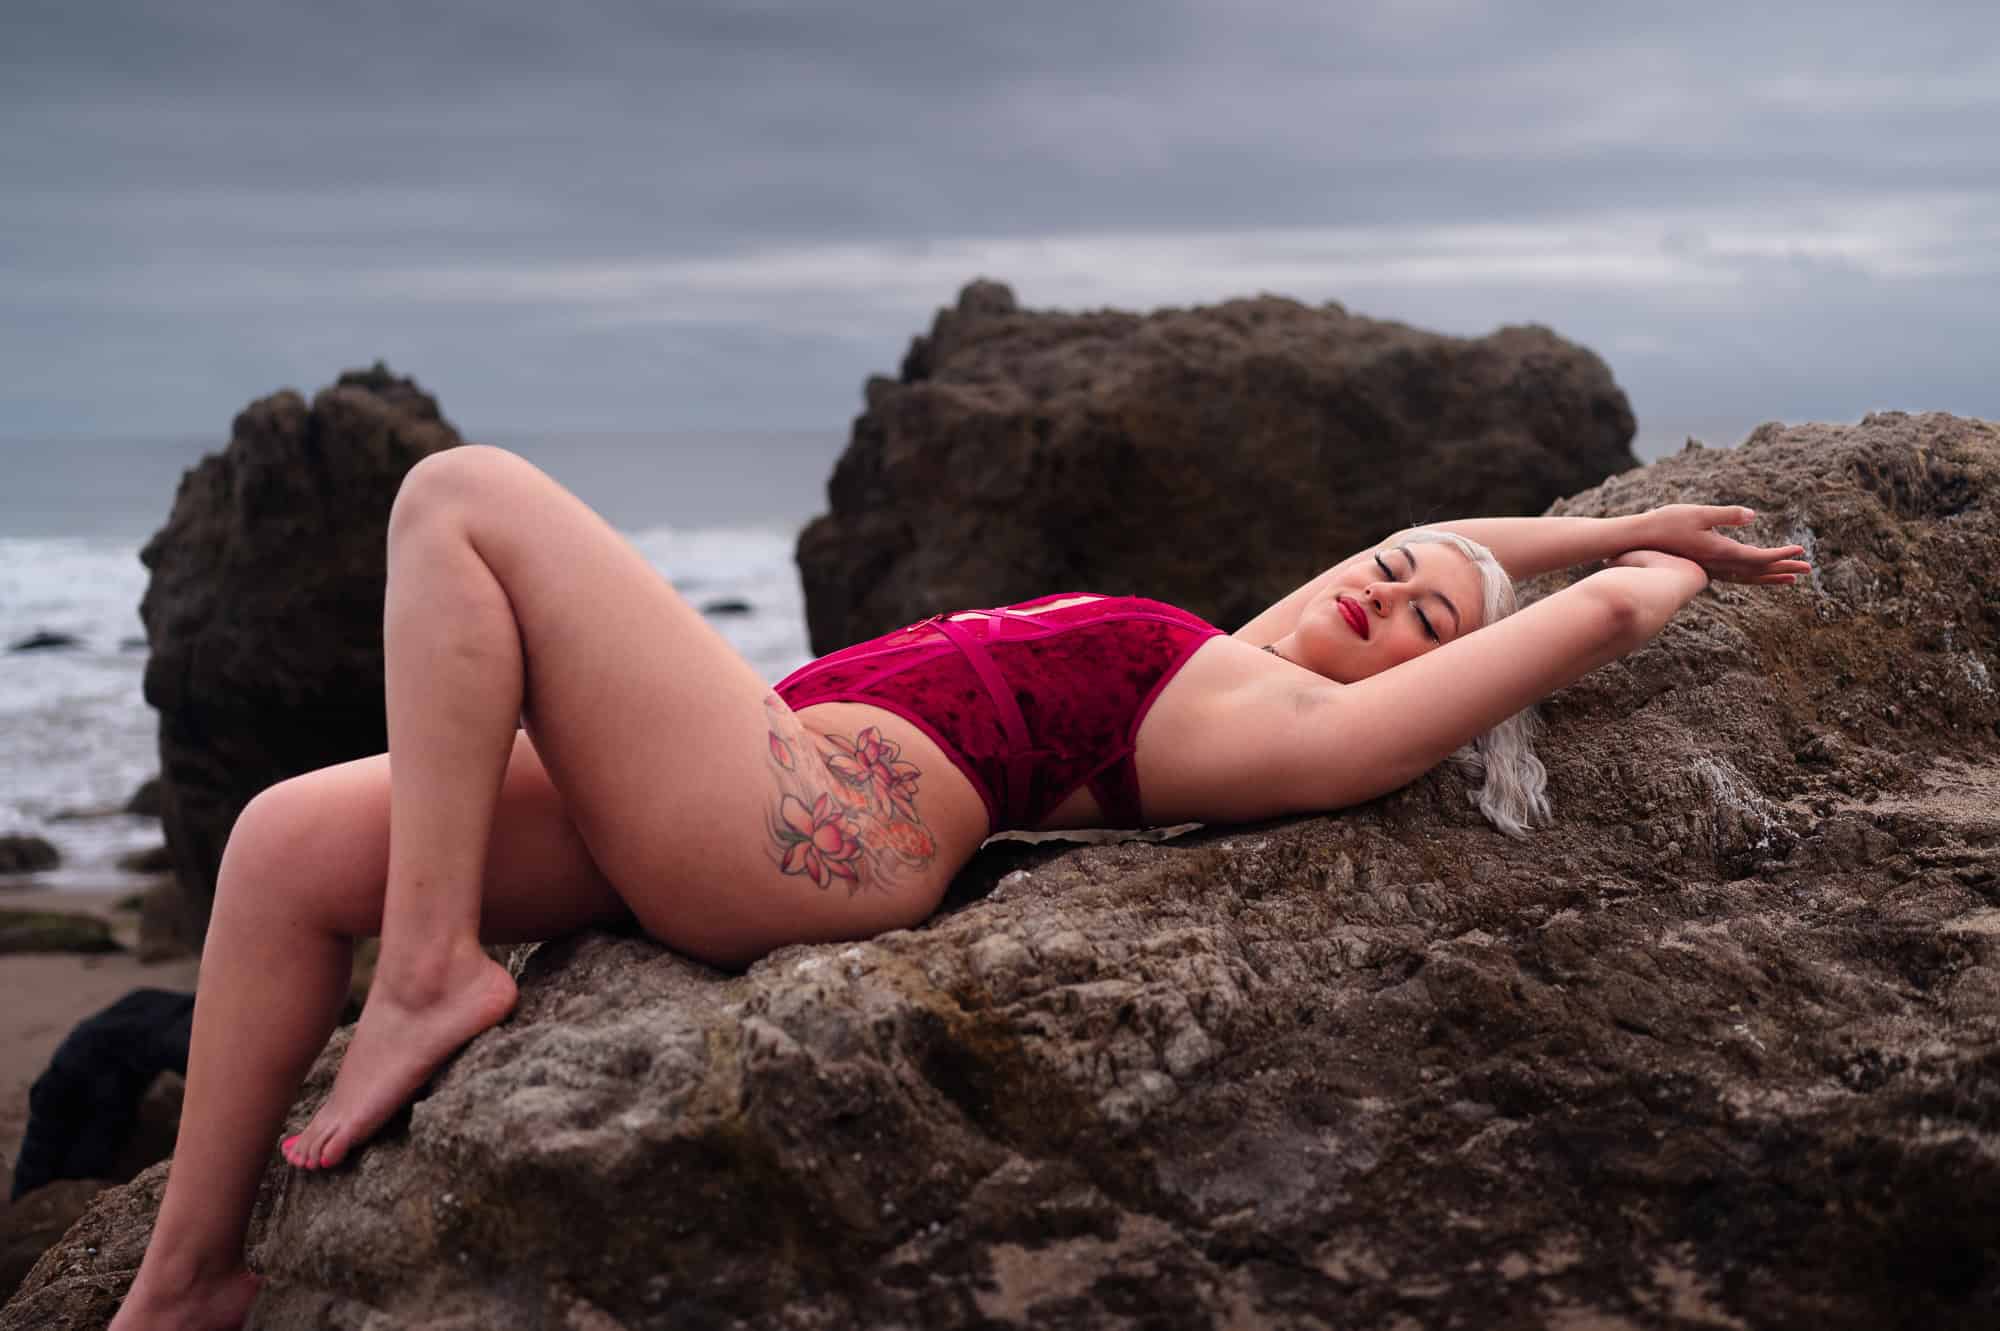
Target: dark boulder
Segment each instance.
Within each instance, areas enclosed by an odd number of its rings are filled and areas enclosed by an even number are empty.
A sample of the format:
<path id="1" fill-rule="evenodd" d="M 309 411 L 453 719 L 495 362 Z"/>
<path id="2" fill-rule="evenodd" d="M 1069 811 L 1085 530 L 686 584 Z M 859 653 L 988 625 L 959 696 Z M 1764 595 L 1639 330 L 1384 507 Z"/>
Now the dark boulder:
<path id="1" fill-rule="evenodd" d="M 132 814 L 157 818 L 161 816 L 161 799 L 159 778 L 155 777 L 147 780 L 140 785 L 129 799 L 123 811 Z"/>
<path id="2" fill-rule="evenodd" d="M 0 835 L 0 874 L 19 874 L 37 872 L 57 867 L 61 858 L 55 846 L 41 837 L 23 834 Z"/>
<path id="3" fill-rule="evenodd" d="M 140 874 L 171 873 L 174 867 L 171 852 L 163 845 L 125 853 L 116 859 L 116 866 L 124 872 Z"/>
<path id="4" fill-rule="evenodd" d="M 82 640 L 75 635 L 51 631 L 38 631 L 10 644 L 7 649 L 10 653 L 23 653 L 33 651 L 73 649 L 82 645 Z"/>
<path id="5" fill-rule="evenodd" d="M 128 1179 L 171 1152 L 171 1136 L 157 1153 L 125 1170 L 143 1098 L 163 1072 L 186 1075 L 195 994 L 155 989 L 136 989 L 77 1025 L 64 1039 L 30 1089 L 28 1123 L 15 1168 L 10 1201 L 58 1179 Z"/>
<path id="6" fill-rule="evenodd" d="M 595 933 L 541 947 L 525 960 L 516 1015 L 474 1041 L 350 1168 L 307 1177 L 272 1164 L 254 1231 L 254 1264 L 271 1275 L 257 1326 L 981 1327 L 1468 1326 L 1986 1328 L 2000 1292 L 2000 656 L 2000 429 L 1951 417 L 1883 415 L 1854 426 L 1762 430 L 1738 451 L 1691 450 L 1561 504 L 1588 515 L 1683 500 L 1746 502 L 1764 514 L 1750 536 L 1811 547 L 1818 573 L 1792 590 L 1717 586 L 1643 650 L 1559 693 L 1545 709 L 1555 825 L 1517 842 L 1490 829 L 1449 766 L 1388 798 L 1338 814 L 1083 849 L 996 841 L 962 874 L 946 910 L 924 926 L 862 943 L 785 948 L 735 977 L 706 971 L 643 939 Z M 32 1272 L 0 1328 L 100 1325 L 138 1262 L 165 1173 L 159 1168 L 104 1196 Z M 330 1087 L 346 1034 L 317 1063 L 287 1129 L 301 1126 Z"/>
<path id="7" fill-rule="evenodd" d="M 347 374 L 308 403 L 290 389 L 252 403 L 235 420 L 230 443 L 184 474 L 168 521 L 141 552 L 152 577 L 140 609 L 150 644 L 144 696 L 160 714 L 161 817 L 189 907 L 188 940 L 198 946 L 205 929 L 223 846 L 234 820 L 253 795 L 282 778 L 386 749 L 381 631 L 387 521 L 401 478 L 420 458 L 461 442 L 431 397 L 380 366 Z"/>
<path id="8" fill-rule="evenodd" d="M 823 653 L 941 610 L 1002 603 L 1063 590 L 1145 595 L 1172 602 L 1232 629 L 1323 568 L 1404 524 L 1432 518 L 1531 513 L 1635 463 L 1633 413 L 1602 360 L 1542 327 L 1507 327 L 1480 339 L 1453 338 L 1270 296 L 1198 309 L 1074 314 L 1020 310 L 1006 286 L 977 282 L 912 345 L 898 380 L 875 378 L 827 489 L 830 509 L 802 532 L 797 551 L 814 651 Z"/>

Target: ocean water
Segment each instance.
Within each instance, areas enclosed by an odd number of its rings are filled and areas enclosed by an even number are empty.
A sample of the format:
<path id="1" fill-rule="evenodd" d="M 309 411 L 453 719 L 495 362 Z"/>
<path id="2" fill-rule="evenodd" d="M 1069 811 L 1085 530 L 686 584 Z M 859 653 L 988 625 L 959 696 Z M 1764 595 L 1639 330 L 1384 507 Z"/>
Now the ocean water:
<path id="1" fill-rule="evenodd" d="M 56 870 L 0 880 L 1 884 L 55 889 L 135 885 L 141 880 L 115 867 L 122 854 L 161 843 L 158 821 L 115 812 L 157 770 L 157 718 L 141 697 L 146 650 L 138 609 L 148 578 L 137 551 L 167 518 L 181 473 L 226 441 L 181 438 L 148 440 L 0 440 L 0 633 L 0 835 L 25 832 L 50 840 L 63 858 Z M 749 614 L 712 616 L 711 623 L 768 679 L 776 681 L 809 658 L 802 595 L 792 553 L 799 528 L 817 509 L 841 440 L 805 434 L 487 436 L 529 458 L 600 511 L 697 607 L 731 599 L 749 603 Z M 21 651 L 7 649 L 38 632 L 76 638 L 72 648 Z"/>

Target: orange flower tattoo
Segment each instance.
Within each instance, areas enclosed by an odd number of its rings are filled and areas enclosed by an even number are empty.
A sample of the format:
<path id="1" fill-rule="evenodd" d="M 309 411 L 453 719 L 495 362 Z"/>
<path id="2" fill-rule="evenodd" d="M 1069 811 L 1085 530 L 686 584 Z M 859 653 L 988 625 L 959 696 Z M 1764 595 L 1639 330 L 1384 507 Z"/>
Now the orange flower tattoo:
<path id="1" fill-rule="evenodd" d="M 920 773 L 916 765 L 900 759 L 900 746 L 882 737 L 878 729 L 872 726 L 860 731 L 852 743 L 836 735 L 824 736 L 835 749 L 826 759 L 828 769 L 848 785 L 871 792 L 877 806 L 885 811 L 893 811 L 913 822 L 916 818 L 915 803 Z"/>

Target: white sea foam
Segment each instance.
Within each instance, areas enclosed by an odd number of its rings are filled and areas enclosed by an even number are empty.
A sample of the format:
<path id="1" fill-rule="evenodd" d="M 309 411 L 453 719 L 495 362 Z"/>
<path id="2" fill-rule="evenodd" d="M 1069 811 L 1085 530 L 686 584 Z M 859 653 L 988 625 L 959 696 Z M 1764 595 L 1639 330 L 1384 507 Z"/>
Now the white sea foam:
<path id="1" fill-rule="evenodd" d="M 101 885 L 121 878 L 114 864 L 121 854 L 159 842 L 158 823 L 131 815 L 57 821 L 60 812 L 121 806 L 141 782 L 158 771 L 157 718 L 141 697 L 145 654 L 137 608 L 149 577 L 132 542 L 0 538 L 0 649 L 41 631 L 78 638 L 75 648 L 0 653 L 0 834 L 29 833 L 54 842 L 63 857 L 62 868 L 25 880 L 48 887 Z M 808 659 L 802 593 L 792 558 L 796 530 L 788 524 L 695 529 L 655 527 L 632 534 L 633 544 L 698 607 L 728 600 L 748 603 L 749 613 L 714 615 L 710 621 L 765 678 L 774 682 Z"/>

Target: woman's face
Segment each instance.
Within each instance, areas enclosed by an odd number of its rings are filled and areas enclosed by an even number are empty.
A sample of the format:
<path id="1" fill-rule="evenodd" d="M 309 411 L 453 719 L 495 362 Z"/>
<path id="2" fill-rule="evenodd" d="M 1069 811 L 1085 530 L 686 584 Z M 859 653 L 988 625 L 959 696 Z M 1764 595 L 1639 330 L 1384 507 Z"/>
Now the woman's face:
<path id="1" fill-rule="evenodd" d="M 1279 651 L 1328 679 L 1348 683 L 1370 677 L 1474 630 L 1480 624 L 1485 595 L 1479 571 L 1454 547 L 1441 544 L 1421 543 L 1387 547 L 1348 562 L 1321 593 L 1306 605 L 1292 636 L 1291 649 Z"/>

